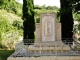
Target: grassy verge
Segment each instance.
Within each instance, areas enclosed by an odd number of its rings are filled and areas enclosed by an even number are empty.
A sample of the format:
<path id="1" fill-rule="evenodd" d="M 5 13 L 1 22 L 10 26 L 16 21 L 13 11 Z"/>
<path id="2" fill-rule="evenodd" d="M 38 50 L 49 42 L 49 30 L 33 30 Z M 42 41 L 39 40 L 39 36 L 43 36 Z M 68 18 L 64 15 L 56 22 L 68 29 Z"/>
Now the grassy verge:
<path id="1" fill-rule="evenodd" d="M 0 60 L 7 60 L 7 58 L 15 51 L 13 50 L 0 50 Z"/>

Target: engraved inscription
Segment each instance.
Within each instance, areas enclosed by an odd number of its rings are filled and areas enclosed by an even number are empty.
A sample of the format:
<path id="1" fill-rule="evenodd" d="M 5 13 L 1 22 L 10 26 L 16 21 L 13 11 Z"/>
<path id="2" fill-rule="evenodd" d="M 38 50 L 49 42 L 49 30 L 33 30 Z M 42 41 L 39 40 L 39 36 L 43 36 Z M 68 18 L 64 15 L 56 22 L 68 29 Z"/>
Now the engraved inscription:
<path id="1" fill-rule="evenodd" d="M 52 24 L 53 26 L 52 21 L 46 20 L 44 24 L 44 36 L 45 34 L 48 38 L 49 37 L 53 35 L 52 31 L 53 33 L 53 29 Z"/>
<path id="2" fill-rule="evenodd" d="M 55 41 L 55 22 L 56 24 L 55 19 L 57 17 L 54 17 L 54 14 L 43 14 L 41 20 L 41 22 L 42 26 L 41 24 L 42 28 L 42 41 Z"/>

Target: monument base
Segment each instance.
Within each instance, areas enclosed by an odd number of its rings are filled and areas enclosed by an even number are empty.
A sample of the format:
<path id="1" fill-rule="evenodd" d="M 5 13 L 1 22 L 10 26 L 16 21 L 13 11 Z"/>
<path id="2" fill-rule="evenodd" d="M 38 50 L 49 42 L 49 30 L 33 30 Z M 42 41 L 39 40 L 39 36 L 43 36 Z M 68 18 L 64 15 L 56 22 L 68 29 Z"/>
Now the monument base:
<path id="1" fill-rule="evenodd" d="M 10 57 L 6 60 L 80 60 L 80 56 L 74 56 L 76 57 L 72 56 L 44 56 L 40 57 Z"/>
<path id="2" fill-rule="evenodd" d="M 45 42 L 44 43 L 34 43 L 34 45 L 30 45 L 30 46 L 24 45 L 23 42 L 22 42 L 16 45 L 15 49 L 15 52 L 10 57 L 9 56 L 7 60 L 45 60 L 46 59 L 46 60 L 80 60 L 80 54 L 77 51 L 72 51 L 68 45 L 66 45 L 65 44 L 63 45 L 63 44 L 60 45 L 60 44 L 57 45 L 56 43 L 58 43 L 57 41 L 53 46 L 52 43 L 50 44 L 50 42 L 49 43 L 50 45 L 46 45 L 46 44 L 48 44 L 48 43 L 45 44 Z M 36 45 L 36 44 L 39 44 L 39 45 Z M 60 41 L 59 43 L 61 43 Z M 76 56 L 74 57 L 74 56 Z M 45 45 L 44 45 L 45 44 Z M 46 45 L 46 46 L 45 45 Z"/>
<path id="3" fill-rule="evenodd" d="M 71 50 L 69 46 L 70 45 L 66 45 L 61 41 L 52 41 L 46 42 L 48 41 L 44 42 L 40 42 L 34 43 L 34 45 L 28 47 L 28 51 L 31 52 L 37 51 L 36 52 L 36 53 L 42 51 L 40 52 L 45 52 L 46 50 L 47 54 L 49 52 L 57 52 L 55 51 L 60 52 L 65 52 L 63 51 L 69 52 Z"/>
<path id="4" fill-rule="evenodd" d="M 38 42 L 35 42 L 34 45 L 36 47 L 41 47 L 39 46 L 43 47 L 47 47 L 45 46 L 49 47 L 60 46 L 64 46 L 64 43 L 61 41 L 42 41 Z"/>

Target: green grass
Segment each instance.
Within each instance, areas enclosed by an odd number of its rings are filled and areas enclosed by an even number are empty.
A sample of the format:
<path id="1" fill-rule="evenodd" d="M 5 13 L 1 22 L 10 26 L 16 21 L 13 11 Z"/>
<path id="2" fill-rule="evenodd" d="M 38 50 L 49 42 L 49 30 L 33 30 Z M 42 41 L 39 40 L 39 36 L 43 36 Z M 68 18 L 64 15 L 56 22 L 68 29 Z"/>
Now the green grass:
<path id="1" fill-rule="evenodd" d="M 0 60 L 7 60 L 7 58 L 15 51 L 13 50 L 0 50 Z"/>

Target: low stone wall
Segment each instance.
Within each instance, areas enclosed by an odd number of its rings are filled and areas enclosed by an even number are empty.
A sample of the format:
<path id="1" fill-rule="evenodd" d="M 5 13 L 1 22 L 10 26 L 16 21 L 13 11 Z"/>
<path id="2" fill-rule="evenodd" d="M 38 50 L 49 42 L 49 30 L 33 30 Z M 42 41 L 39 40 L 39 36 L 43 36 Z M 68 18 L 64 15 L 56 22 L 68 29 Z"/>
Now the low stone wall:
<path id="1" fill-rule="evenodd" d="M 44 56 L 42 57 L 10 57 L 6 60 L 80 60 L 80 56 Z"/>

